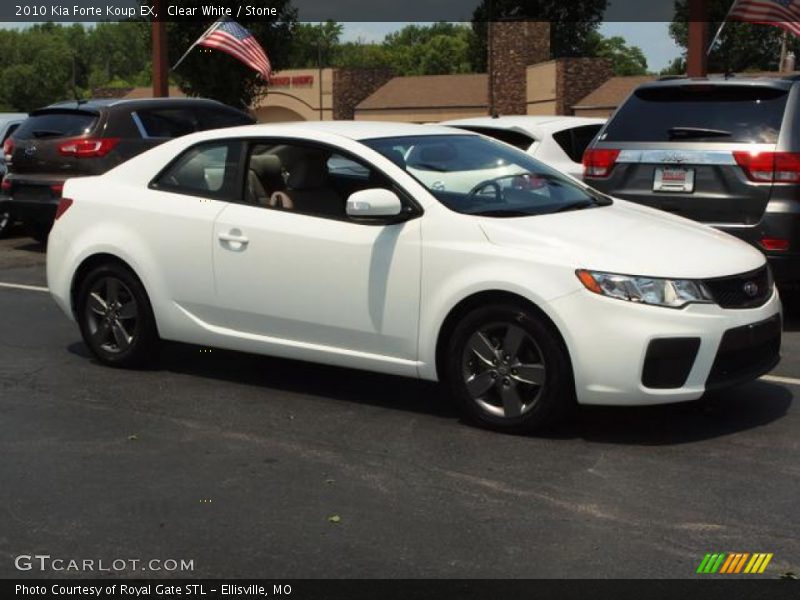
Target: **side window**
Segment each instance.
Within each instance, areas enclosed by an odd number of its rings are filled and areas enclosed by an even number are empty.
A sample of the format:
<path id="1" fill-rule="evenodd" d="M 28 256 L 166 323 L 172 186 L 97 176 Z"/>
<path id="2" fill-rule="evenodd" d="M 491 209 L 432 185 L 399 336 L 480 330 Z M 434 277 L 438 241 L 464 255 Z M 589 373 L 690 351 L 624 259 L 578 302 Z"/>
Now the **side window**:
<path id="1" fill-rule="evenodd" d="M 238 161 L 241 150 L 241 143 L 234 141 L 217 141 L 197 145 L 187 150 L 156 178 L 151 185 L 154 189 L 217 199 L 234 200 L 239 196 L 239 187 L 237 183 Z"/>
<path id="2" fill-rule="evenodd" d="M 586 148 L 601 128 L 601 124 L 595 125 L 587 125 L 560 131 L 553 134 L 553 138 L 569 157 L 573 162 L 580 163 Z"/>
<path id="3" fill-rule="evenodd" d="M 189 134 L 198 130 L 197 118 L 193 111 L 187 109 L 167 108 L 163 109 L 148 109 L 135 112 L 131 115 L 144 137 L 157 138 L 174 138 Z"/>
<path id="4" fill-rule="evenodd" d="M 198 130 L 206 130 L 251 124 L 255 121 L 247 115 L 223 108 L 217 109 L 203 107 L 194 109 L 197 121 L 197 126 Z"/>
<path id="5" fill-rule="evenodd" d="M 346 204 L 348 197 L 354 192 L 366 189 L 380 187 L 392 189 L 391 181 L 379 172 L 354 158 L 333 152 L 329 149 L 308 143 L 254 143 L 248 158 L 245 193 L 245 202 L 252 205 L 284 210 L 310 215 L 338 219 L 347 219 Z"/>

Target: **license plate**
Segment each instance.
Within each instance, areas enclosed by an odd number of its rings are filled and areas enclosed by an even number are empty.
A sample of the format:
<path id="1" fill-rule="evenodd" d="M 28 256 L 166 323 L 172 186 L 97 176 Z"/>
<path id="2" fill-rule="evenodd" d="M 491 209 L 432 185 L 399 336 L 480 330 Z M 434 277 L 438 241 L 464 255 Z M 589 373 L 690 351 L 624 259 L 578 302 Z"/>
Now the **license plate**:
<path id="1" fill-rule="evenodd" d="M 670 192 L 681 192 L 686 193 L 693 192 L 694 186 L 694 177 L 695 173 L 694 169 L 677 167 L 659 167 L 655 169 L 655 174 L 653 186 L 653 191 Z"/>

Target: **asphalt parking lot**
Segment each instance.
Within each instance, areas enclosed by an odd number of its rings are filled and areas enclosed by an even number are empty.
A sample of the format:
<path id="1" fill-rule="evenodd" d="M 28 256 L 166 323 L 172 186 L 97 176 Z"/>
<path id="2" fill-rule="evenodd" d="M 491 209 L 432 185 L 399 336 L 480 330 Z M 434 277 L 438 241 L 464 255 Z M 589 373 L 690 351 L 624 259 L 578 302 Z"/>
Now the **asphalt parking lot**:
<path id="1" fill-rule="evenodd" d="M 45 290 L 43 248 L 25 237 L 15 237 L 0 244 L 0 577 L 51 577 L 77 573 L 15 570 L 14 558 L 22 554 L 45 554 L 66 559 L 193 560 L 192 572 L 119 570 L 116 575 L 274 578 L 459 577 L 692 577 L 706 552 L 774 552 L 764 578 L 800 572 L 800 407 L 800 312 L 789 298 L 782 363 L 769 377 L 699 403 L 642 409 L 581 408 L 573 420 L 544 437 L 517 437 L 482 431 L 463 424 L 435 385 L 379 375 L 174 344 L 165 347 L 158 367 L 138 372 L 109 369 L 92 362 L 75 326 L 60 313 Z"/>

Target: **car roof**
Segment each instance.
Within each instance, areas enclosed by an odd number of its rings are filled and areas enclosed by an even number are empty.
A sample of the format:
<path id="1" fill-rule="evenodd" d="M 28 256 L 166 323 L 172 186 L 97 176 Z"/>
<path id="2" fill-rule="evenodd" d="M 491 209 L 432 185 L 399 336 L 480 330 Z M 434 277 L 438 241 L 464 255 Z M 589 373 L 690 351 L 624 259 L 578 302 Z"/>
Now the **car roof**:
<path id="1" fill-rule="evenodd" d="M 66 109 L 81 110 L 91 112 L 99 112 L 103 108 L 120 106 L 125 107 L 139 107 L 162 104 L 167 104 L 186 105 L 190 104 L 223 106 L 227 107 L 227 105 L 212 99 L 204 98 L 191 98 L 185 97 L 177 98 L 167 97 L 157 98 L 105 98 L 82 100 L 78 102 L 74 100 L 58 102 L 35 110 L 31 114 L 54 109 Z"/>
<path id="2" fill-rule="evenodd" d="M 552 115 L 518 115 L 520 116 L 480 117 L 445 121 L 440 124 L 455 127 L 481 127 L 497 129 L 513 130 L 530 133 L 544 131 L 553 131 L 586 125 L 599 125 L 606 122 L 606 118 L 592 117 L 583 117 Z"/>
<path id="3" fill-rule="evenodd" d="M 766 87 L 789 90 L 798 80 L 796 76 L 779 77 L 761 76 L 742 76 L 690 78 L 682 77 L 670 77 L 642 84 L 636 89 L 664 88 L 697 85 L 723 86 Z"/>
<path id="4" fill-rule="evenodd" d="M 475 135 L 466 131 L 455 132 L 452 128 L 437 125 L 394 122 L 366 121 L 311 121 L 284 123 L 268 123 L 240 126 L 217 132 L 208 138 L 228 136 L 233 132 L 243 137 L 268 135 L 268 129 L 284 135 L 295 133 L 304 136 L 312 136 L 316 132 L 326 133 L 336 135 L 354 140 L 360 140 L 429 135 Z"/>

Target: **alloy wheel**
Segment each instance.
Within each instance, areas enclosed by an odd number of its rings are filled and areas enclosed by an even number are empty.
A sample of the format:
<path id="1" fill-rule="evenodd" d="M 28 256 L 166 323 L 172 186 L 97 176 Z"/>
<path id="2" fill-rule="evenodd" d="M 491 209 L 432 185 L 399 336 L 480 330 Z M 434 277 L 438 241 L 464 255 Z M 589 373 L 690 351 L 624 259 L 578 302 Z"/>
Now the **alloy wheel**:
<path id="1" fill-rule="evenodd" d="M 139 311 L 137 303 L 130 289 L 121 281 L 114 277 L 109 276 L 99 279 L 90 290 L 85 309 L 88 328 L 90 337 L 97 347 L 108 353 L 115 354 L 122 353 L 129 349 L 134 342 L 137 334 L 139 318 Z"/>
<path id="2" fill-rule="evenodd" d="M 546 370 L 541 350 L 533 337 L 521 327 L 513 323 L 492 323 L 474 332 L 467 342 L 462 358 L 463 379 L 469 396 L 486 412 L 497 417 L 512 418 L 524 415 L 534 407 L 541 397 L 546 378 Z"/>

